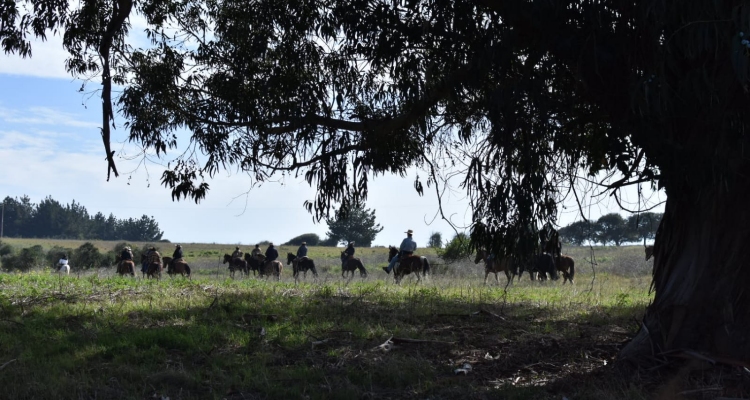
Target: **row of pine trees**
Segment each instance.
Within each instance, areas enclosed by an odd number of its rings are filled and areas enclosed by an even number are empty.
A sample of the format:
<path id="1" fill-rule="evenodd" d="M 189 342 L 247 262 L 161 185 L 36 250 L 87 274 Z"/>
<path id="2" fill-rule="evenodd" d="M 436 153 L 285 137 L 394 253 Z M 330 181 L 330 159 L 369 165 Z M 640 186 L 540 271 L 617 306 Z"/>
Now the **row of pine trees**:
<path id="1" fill-rule="evenodd" d="M 69 204 L 62 204 L 49 196 L 37 204 L 32 203 L 28 195 L 17 198 L 6 197 L 3 201 L 3 236 L 9 237 L 106 240 L 149 241 L 158 241 L 162 239 L 163 234 L 154 218 L 144 215 L 139 218 L 118 219 L 111 212 L 108 217 L 99 212 L 92 216 L 83 205 L 74 201 Z"/>

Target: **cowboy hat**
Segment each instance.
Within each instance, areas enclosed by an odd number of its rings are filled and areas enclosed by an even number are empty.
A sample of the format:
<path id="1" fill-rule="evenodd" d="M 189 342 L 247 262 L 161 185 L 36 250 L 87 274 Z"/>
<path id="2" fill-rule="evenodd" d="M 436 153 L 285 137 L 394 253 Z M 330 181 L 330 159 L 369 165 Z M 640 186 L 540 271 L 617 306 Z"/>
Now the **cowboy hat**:
<path id="1" fill-rule="evenodd" d="M 301 244 L 302 245 L 306 245 L 306 242 L 303 241 Z"/>
<path id="2" fill-rule="evenodd" d="M 181 247 L 181 245 L 180 244 L 176 244 L 175 247 Z"/>
<path id="3" fill-rule="evenodd" d="M 240 247 L 238 246 L 237 245 L 236 250 L 239 250 Z"/>
<path id="4" fill-rule="evenodd" d="M 409 229 L 404 233 L 410 234 L 408 235 L 412 235 L 413 234 L 413 230 Z"/>

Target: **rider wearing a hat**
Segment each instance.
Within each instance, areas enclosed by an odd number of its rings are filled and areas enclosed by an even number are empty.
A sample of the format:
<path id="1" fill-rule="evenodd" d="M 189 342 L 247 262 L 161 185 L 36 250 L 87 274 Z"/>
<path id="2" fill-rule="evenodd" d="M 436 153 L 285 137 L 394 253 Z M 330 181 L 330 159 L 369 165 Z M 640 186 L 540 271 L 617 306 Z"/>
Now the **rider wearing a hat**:
<path id="1" fill-rule="evenodd" d="M 266 259 L 266 263 L 277 260 L 277 259 L 279 255 L 277 250 L 274 246 L 273 243 L 269 243 L 269 247 L 267 249 L 265 253 Z"/>
<path id="2" fill-rule="evenodd" d="M 415 241 L 412 238 L 414 232 L 410 229 L 405 232 L 407 236 L 402 242 L 399 248 L 399 253 L 391 259 L 391 261 L 387 267 L 383 267 L 384 271 L 389 274 L 390 272 L 401 257 L 406 256 L 411 256 L 416 249 L 417 246 Z"/>
<path id="3" fill-rule="evenodd" d="M 244 254 L 240 249 L 240 248 L 241 247 L 237 246 L 232 254 L 232 258 L 238 258 L 242 259 Z"/>
<path id="4" fill-rule="evenodd" d="M 263 253 L 261 249 L 259 244 L 256 244 L 254 249 L 251 252 L 251 256 L 257 258 L 257 257 L 262 255 Z"/>
<path id="5" fill-rule="evenodd" d="M 168 267 L 168 271 L 169 271 L 173 268 L 175 263 L 179 261 L 183 261 L 183 251 L 181 245 L 177 244 L 174 252 L 173 253 L 172 259 Z"/>
<path id="6" fill-rule="evenodd" d="M 303 257 L 307 257 L 307 252 L 308 250 L 306 246 L 306 242 L 302 242 L 298 249 L 296 253 L 296 256 L 298 259 L 302 259 Z"/>

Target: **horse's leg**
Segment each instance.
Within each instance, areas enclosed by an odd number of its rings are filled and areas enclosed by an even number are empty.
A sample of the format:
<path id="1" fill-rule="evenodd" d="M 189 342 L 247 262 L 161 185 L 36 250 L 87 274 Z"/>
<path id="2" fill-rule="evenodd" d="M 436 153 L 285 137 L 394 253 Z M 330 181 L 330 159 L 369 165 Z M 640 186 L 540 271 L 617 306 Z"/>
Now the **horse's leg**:
<path id="1" fill-rule="evenodd" d="M 489 269 L 486 269 L 485 272 L 485 276 L 484 283 L 486 286 L 487 282 L 487 279 L 490 272 Z"/>
<path id="2" fill-rule="evenodd" d="M 508 284 L 510 284 L 512 279 L 510 272 L 507 269 L 503 271 L 505 272 L 508 282 Z"/>

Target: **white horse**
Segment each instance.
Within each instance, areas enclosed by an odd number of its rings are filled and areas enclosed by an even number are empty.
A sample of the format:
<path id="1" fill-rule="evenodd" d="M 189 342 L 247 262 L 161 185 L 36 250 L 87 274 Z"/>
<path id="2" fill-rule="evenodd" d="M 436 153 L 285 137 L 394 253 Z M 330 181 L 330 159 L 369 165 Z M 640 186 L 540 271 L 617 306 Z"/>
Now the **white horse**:
<path id="1" fill-rule="evenodd" d="M 70 265 L 67 260 L 61 259 L 58 263 L 58 268 L 57 272 L 61 274 L 64 274 L 69 275 L 70 271 Z"/>

